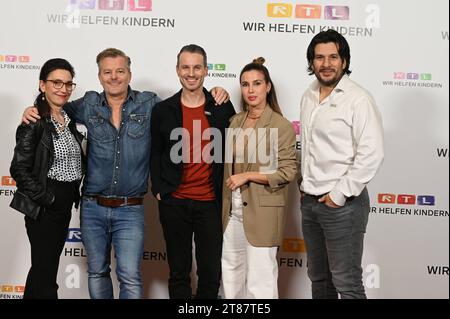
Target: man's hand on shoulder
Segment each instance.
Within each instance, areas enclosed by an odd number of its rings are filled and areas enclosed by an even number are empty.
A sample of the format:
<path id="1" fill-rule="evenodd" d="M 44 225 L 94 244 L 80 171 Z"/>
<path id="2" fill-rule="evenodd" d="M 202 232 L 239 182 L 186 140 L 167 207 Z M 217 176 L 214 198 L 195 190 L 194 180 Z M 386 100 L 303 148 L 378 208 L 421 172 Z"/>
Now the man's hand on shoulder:
<path id="1" fill-rule="evenodd" d="M 30 122 L 35 122 L 42 117 L 39 116 L 38 109 L 34 106 L 29 106 L 24 110 L 22 118 L 22 122 L 26 124 L 30 124 Z"/>
<path id="2" fill-rule="evenodd" d="M 222 104 L 227 102 L 230 100 L 228 92 L 223 88 L 221 87 L 214 87 L 210 91 L 215 100 L 217 106 L 218 105 L 222 105 Z"/>

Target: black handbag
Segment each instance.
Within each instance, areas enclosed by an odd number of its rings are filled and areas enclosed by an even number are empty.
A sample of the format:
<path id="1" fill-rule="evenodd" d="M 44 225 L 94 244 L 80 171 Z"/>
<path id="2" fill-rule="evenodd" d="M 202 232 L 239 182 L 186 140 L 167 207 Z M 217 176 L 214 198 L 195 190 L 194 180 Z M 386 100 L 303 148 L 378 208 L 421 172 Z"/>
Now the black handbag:
<path id="1" fill-rule="evenodd" d="M 36 220 L 39 214 L 41 208 L 42 207 L 30 198 L 30 197 L 23 193 L 17 190 L 14 194 L 13 198 L 10 204 L 10 207 L 18 211 L 35 220 Z"/>

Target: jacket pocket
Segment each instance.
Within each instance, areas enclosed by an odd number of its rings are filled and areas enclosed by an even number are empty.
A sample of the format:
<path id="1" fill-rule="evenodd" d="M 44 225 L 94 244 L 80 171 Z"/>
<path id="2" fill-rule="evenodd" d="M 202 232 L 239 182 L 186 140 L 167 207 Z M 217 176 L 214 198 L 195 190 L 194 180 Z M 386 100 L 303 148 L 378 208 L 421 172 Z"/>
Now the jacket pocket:
<path id="1" fill-rule="evenodd" d="M 264 196 L 259 196 L 259 202 L 261 207 L 284 207 L 285 205 L 285 201 L 284 196 L 280 195 L 262 195 Z"/>
<path id="2" fill-rule="evenodd" d="M 108 133 L 108 126 L 107 128 L 108 123 L 109 122 L 102 117 L 100 116 L 92 116 L 94 117 L 90 117 L 89 122 L 90 130 L 88 127 L 88 138 L 92 137 L 94 139 L 98 141 L 105 142 L 109 140 Z"/>
<path id="3" fill-rule="evenodd" d="M 145 132 L 146 127 L 146 123 L 148 119 L 148 115 L 135 114 L 131 114 L 129 115 L 128 128 L 128 135 L 133 138 L 139 138 L 143 136 Z"/>
<path id="4" fill-rule="evenodd" d="M 29 197 L 25 194 L 19 191 L 16 191 L 10 204 L 10 207 L 18 211 L 35 220 L 36 220 L 39 214 L 41 207 L 40 205 L 35 202 Z"/>

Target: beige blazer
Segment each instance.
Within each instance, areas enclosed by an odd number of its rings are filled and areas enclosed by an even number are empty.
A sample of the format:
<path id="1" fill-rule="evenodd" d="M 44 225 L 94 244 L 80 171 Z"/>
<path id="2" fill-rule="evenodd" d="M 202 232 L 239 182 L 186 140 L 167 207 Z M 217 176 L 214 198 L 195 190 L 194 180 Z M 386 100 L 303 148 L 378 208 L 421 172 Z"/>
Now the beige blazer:
<path id="1" fill-rule="evenodd" d="M 294 129 L 290 122 L 267 106 L 256 124 L 253 134 L 256 134 L 256 148 L 251 146 L 251 142 L 244 143 L 244 154 L 248 154 L 246 162 L 237 164 L 242 172 L 254 171 L 266 174 L 270 185 L 264 185 L 251 182 L 240 187 L 243 204 L 243 226 L 248 241 L 251 245 L 259 247 L 269 247 L 278 246 L 282 243 L 284 226 L 287 212 L 288 194 L 287 184 L 296 178 L 297 168 L 297 162 L 295 146 L 296 140 Z M 225 185 L 225 181 L 232 175 L 233 164 L 226 160 L 224 167 L 223 202 L 222 213 L 223 231 L 225 231 L 229 220 L 231 208 L 231 190 Z M 246 118 L 248 112 L 242 112 L 232 117 L 226 140 L 226 150 L 229 160 L 233 142 L 232 129 L 241 128 Z M 258 153 L 260 148 L 265 149 L 267 155 L 272 147 L 273 153 L 277 155 L 274 161 L 276 165 L 275 169 L 268 169 L 266 164 L 261 162 Z M 278 133 L 278 146 L 274 139 L 264 138 L 264 132 L 269 135 L 270 128 L 276 128 Z"/>

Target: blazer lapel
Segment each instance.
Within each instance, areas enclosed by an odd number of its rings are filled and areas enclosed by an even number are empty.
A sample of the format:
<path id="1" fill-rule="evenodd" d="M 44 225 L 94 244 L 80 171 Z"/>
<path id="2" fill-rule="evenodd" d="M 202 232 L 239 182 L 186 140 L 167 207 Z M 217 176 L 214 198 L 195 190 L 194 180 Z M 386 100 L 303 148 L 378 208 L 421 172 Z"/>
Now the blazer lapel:
<path id="1" fill-rule="evenodd" d="M 250 169 L 253 164 L 257 163 L 256 159 L 257 151 L 260 148 L 266 150 L 266 146 L 264 142 L 266 141 L 268 132 L 264 129 L 269 126 L 272 115 L 272 110 L 268 104 L 264 110 L 260 118 L 256 123 L 253 134 L 254 134 L 257 140 L 256 142 L 256 146 L 249 150 L 245 149 L 248 155 L 248 160 L 244 171 L 251 171 Z M 259 134 L 259 129 L 261 129 L 260 131 L 267 133 L 265 134 Z M 246 149 L 247 147 L 249 145 L 246 145 Z"/>
<path id="2" fill-rule="evenodd" d="M 232 171 L 234 160 L 234 147 L 236 134 L 234 134 L 237 130 L 241 128 L 246 116 L 245 117 L 246 112 L 242 114 L 237 114 L 230 123 L 229 127 L 226 129 L 225 150 L 225 176 L 229 177 L 232 175 Z"/>

